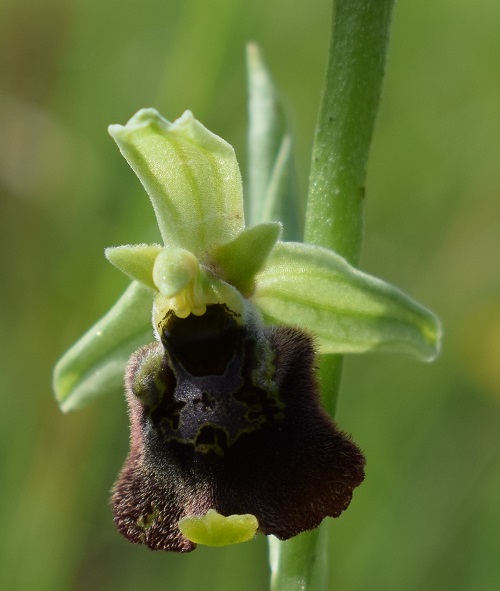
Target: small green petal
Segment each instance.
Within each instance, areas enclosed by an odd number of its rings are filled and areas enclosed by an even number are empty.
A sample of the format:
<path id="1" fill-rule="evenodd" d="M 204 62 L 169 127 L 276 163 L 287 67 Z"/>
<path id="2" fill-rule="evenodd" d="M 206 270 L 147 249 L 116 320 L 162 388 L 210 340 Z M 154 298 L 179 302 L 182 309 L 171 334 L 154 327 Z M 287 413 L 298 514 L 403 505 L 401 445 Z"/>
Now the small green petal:
<path id="1" fill-rule="evenodd" d="M 142 109 L 125 126 L 111 125 L 108 130 L 117 143 L 122 153 L 143 184 L 151 199 L 165 246 L 181 247 L 193 252 L 202 262 L 207 253 L 216 245 L 232 240 L 244 226 L 241 176 L 233 149 L 229 144 L 208 130 L 187 111 L 173 123 L 163 119 L 155 109 Z"/>
<path id="2" fill-rule="evenodd" d="M 153 291 L 133 281 L 112 309 L 73 345 L 60 359 L 54 368 L 53 387 L 62 411 L 73 410 L 82 406 L 95 397 L 123 386 L 124 369 L 129 357 L 135 350 L 153 340 L 153 333 L 151 323 L 151 310 L 153 298 Z"/>
<path id="3" fill-rule="evenodd" d="M 155 260 L 162 248 L 160 245 L 126 245 L 122 246 L 105 248 L 105 256 L 113 265 L 132 279 L 137 281 L 152 289 L 157 289 L 152 276 L 153 267 Z"/>
<path id="4" fill-rule="evenodd" d="M 256 516 L 249 514 L 235 515 L 231 515 L 227 517 L 221 515 L 211 508 L 204 516 L 188 516 L 181 519 L 178 524 L 179 528 L 184 536 L 193 543 L 202 544 L 210 546 L 224 546 L 249 541 L 254 537 L 258 528 L 258 522 Z"/>
<path id="5" fill-rule="evenodd" d="M 318 339 L 321 353 L 349 353 L 381 350 L 407 353 L 426 361 L 434 359 L 439 351 L 441 331 L 439 321 L 433 314 L 396 288 L 352 267 L 342 257 L 331 251 L 314 245 L 294 243 L 278 243 L 270 255 L 266 267 L 256 278 L 256 289 L 254 301 L 269 322 L 295 325 L 313 333 Z"/>
<path id="6" fill-rule="evenodd" d="M 218 273 L 224 280 L 233 285 L 246 296 L 251 295 L 254 288 L 254 277 L 262 268 L 272 249 L 278 240 L 281 230 L 281 223 L 267 223 L 249 228 L 239 234 L 234 240 L 219 247 L 214 251 L 213 256 Z"/>

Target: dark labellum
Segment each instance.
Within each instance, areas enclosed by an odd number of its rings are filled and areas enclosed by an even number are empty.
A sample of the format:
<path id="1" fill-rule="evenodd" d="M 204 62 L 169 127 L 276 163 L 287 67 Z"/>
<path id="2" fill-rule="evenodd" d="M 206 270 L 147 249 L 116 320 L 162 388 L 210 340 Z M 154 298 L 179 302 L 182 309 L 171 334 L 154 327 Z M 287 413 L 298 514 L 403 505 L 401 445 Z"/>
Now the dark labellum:
<path id="1" fill-rule="evenodd" d="M 318 526 L 325 516 L 336 517 L 349 505 L 354 488 L 362 482 L 364 475 L 364 456 L 350 438 L 338 430 L 321 406 L 315 374 L 315 353 L 312 339 L 302 331 L 287 327 L 263 327 L 256 321 L 243 321 L 223 305 L 211 305 L 204 315 L 180 319 L 170 312 L 161 325 L 162 342 L 149 345 L 136 352 L 129 361 L 126 378 L 126 392 L 131 424 L 131 450 L 113 491 L 112 501 L 115 523 L 122 534 L 132 542 L 147 544 L 150 549 L 186 552 L 196 547 L 178 529 L 178 521 L 186 515 L 203 515 L 211 508 L 223 515 L 251 513 L 258 518 L 260 532 L 286 539 Z"/>

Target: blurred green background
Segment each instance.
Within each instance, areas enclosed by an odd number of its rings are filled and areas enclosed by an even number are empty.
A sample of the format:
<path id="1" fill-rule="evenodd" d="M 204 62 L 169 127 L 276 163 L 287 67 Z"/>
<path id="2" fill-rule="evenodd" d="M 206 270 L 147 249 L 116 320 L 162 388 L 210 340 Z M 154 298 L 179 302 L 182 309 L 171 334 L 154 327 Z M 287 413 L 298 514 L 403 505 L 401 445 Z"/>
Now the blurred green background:
<path id="1" fill-rule="evenodd" d="M 128 449 L 126 405 L 120 393 L 111 393 L 76 414 L 61 415 L 51 395 L 51 369 L 58 356 L 112 304 L 127 282 L 102 256 L 105 246 L 158 240 L 148 198 L 105 130 L 109 123 L 124 123 L 140 107 L 156 106 L 171 121 L 188 108 L 209 128 L 234 144 L 244 171 L 246 124 L 244 46 L 249 39 L 259 42 L 287 102 L 296 134 L 296 153 L 302 191 L 307 187 L 308 162 L 326 58 L 330 16 L 330 1 L 239 0 L 25 0 L 0 3 L 0 265 L 0 367 L 2 404 L 0 418 L 0 587 L 12 591 L 160 590 L 265 591 L 268 573 L 265 539 L 217 550 L 202 548 L 188 555 L 161 554 L 128 544 L 114 529 L 107 496 Z M 338 416 L 339 424 L 352 434 L 368 456 L 367 477 L 344 516 L 331 522 L 332 591 L 497 590 L 500 584 L 500 71 L 500 4 L 495 0 L 462 1 L 452 0 L 401 0 L 396 7 L 385 91 L 369 166 L 363 268 L 404 288 L 439 314 L 445 327 L 443 354 L 431 366 L 394 356 L 364 356 L 347 359 Z"/>

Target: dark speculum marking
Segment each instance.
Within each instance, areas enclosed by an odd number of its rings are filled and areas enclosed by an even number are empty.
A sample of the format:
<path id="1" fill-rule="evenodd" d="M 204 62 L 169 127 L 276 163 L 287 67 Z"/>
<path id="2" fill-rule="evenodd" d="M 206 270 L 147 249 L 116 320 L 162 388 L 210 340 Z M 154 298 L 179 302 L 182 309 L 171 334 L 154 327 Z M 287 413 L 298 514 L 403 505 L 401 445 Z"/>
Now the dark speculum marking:
<path id="1" fill-rule="evenodd" d="M 194 446 L 197 452 L 222 454 L 243 434 L 259 429 L 266 422 L 277 422 L 282 416 L 282 405 L 279 401 L 277 389 L 270 380 L 266 380 L 266 373 L 272 373 L 272 353 L 265 339 L 256 337 L 246 326 L 239 324 L 237 319 L 224 305 L 211 305 L 203 316 L 192 315 L 185 319 L 181 319 L 172 314 L 167 317 L 162 333 L 164 355 L 155 374 L 155 396 L 139 394 L 141 400 L 155 400 L 153 405 L 145 404 L 151 423 L 166 442 L 174 441 Z M 132 387 L 134 393 L 141 390 L 134 380 Z M 142 374 L 138 382 L 145 383 Z"/>
<path id="2" fill-rule="evenodd" d="M 127 369 L 126 390 L 131 420 L 131 451 L 114 489 L 112 500 L 116 525 L 130 541 L 147 544 L 150 548 L 184 552 L 194 549 L 195 545 L 183 537 L 177 526 L 179 519 L 186 515 L 202 515 L 212 508 L 224 515 L 251 513 L 258 518 L 260 532 L 286 539 L 317 526 L 325 516 L 337 517 L 348 505 L 354 488 L 364 479 L 364 458 L 357 446 L 334 425 L 321 406 L 315 375 L 315 357 L 312 339 L 302 331 L 284 327 L 263 328 L 255 322 L 242 323 L 225 305 L 211 305 L 203 316 L 191 316 L 183 320 L 169 314 L 163 321 L 162 342 L 147 346 L 132 356 Z"/>
<path id="3" fill-rule="evenodd" d="M 206 313 L 201 316 L 191 315 L 184 319 L 177 318 L 170 310 L 160 324 L 161 338 L 167 352 L 176 359 L 191 376 L 223 375 L 226 373 L 228 364 L 235 357 L 235 352 L 243 337 L 242 328 L 238 323 L 238 317 L 234 314 L 224 305 L 213 305 L 208 307 Z"/>

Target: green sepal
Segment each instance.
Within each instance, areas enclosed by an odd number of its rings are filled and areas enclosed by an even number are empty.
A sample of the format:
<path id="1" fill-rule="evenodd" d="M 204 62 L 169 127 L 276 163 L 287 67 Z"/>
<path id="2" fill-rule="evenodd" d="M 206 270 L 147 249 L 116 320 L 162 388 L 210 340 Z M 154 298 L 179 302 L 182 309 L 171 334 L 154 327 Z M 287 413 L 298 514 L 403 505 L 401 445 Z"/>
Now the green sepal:
<path id="1" fill-rule="evenodd" d="M 153 291 L 137 282 L 133 282 L 107 314 L 82 336 L 60 359 L 54 368 L 53 385 L 57 401 L 64 412 L 81 407 L 92 399 L 109 391 L 114 391 L 118 388 L 123 388 L 123 376 L 126 363 L 135 350 L 153 340 L 151 317 Z"/>
<path id="2" fill-rule="evenodd" d="M 127 245 L 115 247 L 110 247 L 105 249 L 105 255 L 109 262 L 132 279 L 137 281 L 152 289 L 157 289 L 152 274 L 154 262 L 162 248 L 160 245 Z"/>
<path id="3" fill-rule="evenodd" d="M 278 240 L 281 232 L 281 224 L 277 223 L 258 224 L 243 231 L 232 241 L 216 248 L 213 253 L 213 257 L 217 271 L 221 278 L 234 286 L 245 296 L 252 295 L 254 288 L 254 277 L 263 267 L 272 249 Z"/>
<path id="4" fill-rule="evenodd" d="M 257 519 L 254 515 L 248 514 L 224 516 L 211 508 L 204 516 L 186 516 L 179 521 L 179 528 L 184 536 L 196 544 L 202 544 L 210 546 L 224 546 L 249 541 L 254 537 L 258 528 L 258 523 Z"/>
<path id="5" fill-rule="evenodd" d="M 232 240 L 244 226 L 241 176 L 233 149 L 229 144 L 208 130 L 187 111 L 173 123 L 164 120 L 155 109 L 142 109 L 124 126 L 111 124 L 109 132 L 148 193 L 152 202 L 163 241 L 167 247 L 180 247 L 190 251 L 202 262 L 215 245 Z"/>
<path id="6" fill-rule="evenodd" d="M 356 353 L 370 351 L 389 351 L 406 353 L 426 361 L 434 359 L 439 351 L 441 331 L 439 321 L 432 313 L 395 287 L 362 272 L 349 265 L 344 259 L 332 251 L 309 244 L 279 242 L 274 248 L 263 271 L 256 278 L 256 291 L 253 300 L 269 323 L 293 324 L 316 335 L 321 353 Z"/>

